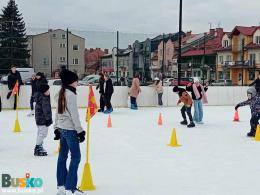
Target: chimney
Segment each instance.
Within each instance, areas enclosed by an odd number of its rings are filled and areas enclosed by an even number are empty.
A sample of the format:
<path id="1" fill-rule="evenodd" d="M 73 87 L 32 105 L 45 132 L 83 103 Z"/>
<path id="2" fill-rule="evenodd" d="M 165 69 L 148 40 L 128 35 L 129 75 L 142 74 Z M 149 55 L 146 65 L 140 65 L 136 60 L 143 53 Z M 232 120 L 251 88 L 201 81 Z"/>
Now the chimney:
<path id="1" fill-rule="evenodd" d="M 128 49 L 132 49 L 132 46 L 130 45 L 128 45 Z"/>
<path id="2" fill-rule="evenodd" d="M 218 28 L 216 29 L 217 35 L 217 37 L 222 37 L 224 33 L 223 28 Z"/>
<path id="3" fill-rule="evenodd" d="M 92 48 L 90 48 L 90 52 L 93 52 L 95 50 Z"/>
<path id="4" fill-rule="evenodd" d="M 109 50 L 108 49 L 104 49 L 104 53 L 107 54 L 109 53 Z"/>
<path id="5" fill-rule="evenodd" d="M 52 32 L 53 30 L 52 29 L 48 29 L 48 32 Z"/>
<path id="6" fill-rule="evenodd" d="M 215 29 L 210 29 L 209 34 L 214 36 L 215 34 Z"/>

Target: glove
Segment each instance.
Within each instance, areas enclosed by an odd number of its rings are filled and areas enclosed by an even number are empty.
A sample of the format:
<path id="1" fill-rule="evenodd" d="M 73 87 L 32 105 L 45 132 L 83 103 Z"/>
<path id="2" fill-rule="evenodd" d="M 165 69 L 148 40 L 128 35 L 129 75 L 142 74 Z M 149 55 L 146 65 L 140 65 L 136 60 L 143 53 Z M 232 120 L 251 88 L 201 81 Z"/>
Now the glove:
<path id="1" fill-rule="evenodd" d="M 83 132 L 77 134 L 77 135 L 79 139 L 80 144 L 81 143 L 84 142 L 85 138 L 85 131 L 81 131 Z"/>
<path id="2" fill-rule="evenodd" d="M 48 119 L 50 120 L 46 120 L 46 126 L 48 127 L 53 123 L 52 119 Z"/>
<path id="3" fill-rule="evenodd" d="M 236 105 L 235 108 L 236 112 L 239 107 L 239 105 Z"/>
<path id="4" fill-rule="evenodd" d="M 59 129 L 55 129 L 54 133 L 55 135 L 54 140 L 59 140 L 60 138 L 60 133 Z"/>

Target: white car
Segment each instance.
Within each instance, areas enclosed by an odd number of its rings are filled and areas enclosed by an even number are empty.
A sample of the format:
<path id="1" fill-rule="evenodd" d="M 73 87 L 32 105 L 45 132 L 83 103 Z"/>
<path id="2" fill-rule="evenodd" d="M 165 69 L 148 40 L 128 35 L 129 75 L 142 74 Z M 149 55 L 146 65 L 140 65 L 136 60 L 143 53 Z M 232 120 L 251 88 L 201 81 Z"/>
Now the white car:
<path id="1" fill-rule="evenodd" d="M 175 78 L 167 78 L 163 80 L 164 86 L 169 86 L 172 82 L 174 79 Z"/>
<path id="2" fill-rule="evenodd" d="M 79 82 L 80 85 L 88 85 L 88 82 L 94 79 L 98 79 L 97 80 L 101 77 L 98 75 L 90 75 L 86 76 L 81 80 Z"/>
<path id="3" fill-rule="evenodd" d="M 61 79 L 50 79 L 52 80 L 48 80 L 48 85 L 51 86 L 61 86 L 62 84 Z"/>

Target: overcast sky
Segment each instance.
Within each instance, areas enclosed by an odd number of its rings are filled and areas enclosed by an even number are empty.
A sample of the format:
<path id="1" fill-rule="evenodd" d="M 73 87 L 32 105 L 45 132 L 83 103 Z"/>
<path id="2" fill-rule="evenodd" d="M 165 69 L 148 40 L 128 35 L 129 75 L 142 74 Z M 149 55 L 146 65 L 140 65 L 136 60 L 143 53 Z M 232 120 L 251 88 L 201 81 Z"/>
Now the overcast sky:
<path id="1" fill-rule="evenodd" d="M 80 30 L 93 30 L 110 31 L 119 30 L 123 32 L 151 33 L 174 32 L 178 31 L 178 14 L 179 0 L 16 0 L 18 7 L 24 18 L 27 27 L 38 28 L 46 28 L 67 27 Z M 197 33 L 209 30 L 209 24 L 211 21 L 213 27 L 219 26 L 224 27 L 225 31 L 230 31 L 236 25 L 258 25 L 260 21 L 260 0 L 183 0 L 183 31 L 191 30 Z M 0 0 L 0 7 L 6 6 L 9 0 Z"/>

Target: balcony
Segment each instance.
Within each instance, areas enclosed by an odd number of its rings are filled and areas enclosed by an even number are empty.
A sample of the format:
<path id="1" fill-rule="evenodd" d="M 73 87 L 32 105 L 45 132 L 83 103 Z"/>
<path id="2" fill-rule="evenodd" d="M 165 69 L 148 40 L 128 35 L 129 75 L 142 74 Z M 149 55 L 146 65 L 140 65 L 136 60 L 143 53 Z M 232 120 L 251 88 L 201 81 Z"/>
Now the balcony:
<path id="1" fill-rule="evenodd" d="M 255 67 L 256 65 L 256 61 L 254 60 L 246 60 L 244 61 L 239 61 L 229 62 L 225 62 L 225 64 L 223 65 L 228 66 L 232 66 L 247 67 Z"/>

